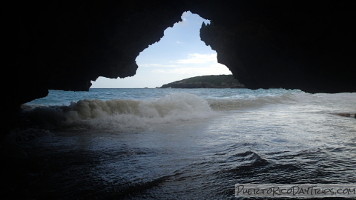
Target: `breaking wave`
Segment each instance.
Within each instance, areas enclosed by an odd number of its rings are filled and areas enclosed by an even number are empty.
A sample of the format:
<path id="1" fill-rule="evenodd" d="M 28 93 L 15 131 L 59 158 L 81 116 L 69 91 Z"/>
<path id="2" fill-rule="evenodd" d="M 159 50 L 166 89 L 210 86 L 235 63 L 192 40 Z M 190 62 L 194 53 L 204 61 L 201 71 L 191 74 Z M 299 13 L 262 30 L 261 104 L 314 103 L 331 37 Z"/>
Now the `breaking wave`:
<path id="1" fill-rule="evenodd" d="M 25 113 L 32 122 L 48 128 L 65 128 L 114 129 L 117 131 L 126 131 L 140 129 L 140 130 L 149 128 L 156 124 L 169 123 L 180 121 L 185 121 L 196 118 L 205 118 L 209 116 L 213 113 L 207 101 L 195 95 L 184 93 L 174 93 L 155 100 L 94 100 L 82 100 L 72 103 L 68 106 L 44 106 L 32 107 L 25 109 Z"/>
<path id="2" fill-rule="evenodd" d="M 113 100 L 82 100 L 74 102 L 67 106 L 38 106 L 25 108 L 24 112 L 33 124 L 40 124 L 42 127 L 54 129 L 62 128 L 81 129 L 111 129 L 117 131 L 131 131 L 149 129 L 159 124 L 163 124 L 178 123 L 184 121 L 190 121 L 194 119 L 201 119 L 211 117 L 219 111 L 234 110 L 266 105 L 267 104 L 280 103 L 291 99 L 291 95 L 267 96 L 248 99 L 212 99 L 206 100 L 196 95 L 185 93 L 173 93 L 158 99 L 146 100 L 121 100 L 117 99 Z"/>

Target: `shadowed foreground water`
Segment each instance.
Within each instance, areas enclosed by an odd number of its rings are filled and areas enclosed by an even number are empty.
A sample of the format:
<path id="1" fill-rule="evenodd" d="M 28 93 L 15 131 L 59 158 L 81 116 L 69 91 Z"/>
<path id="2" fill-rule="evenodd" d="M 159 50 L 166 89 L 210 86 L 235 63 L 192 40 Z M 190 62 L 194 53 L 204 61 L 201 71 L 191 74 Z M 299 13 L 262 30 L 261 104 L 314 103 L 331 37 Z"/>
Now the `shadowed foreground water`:
<path id="1" fill-rule="evenodd" d="M 227 90 L 226 95 L 218 97 L 224 90 L 188 90 L 191 94 L 182 93 L 146 100 L 131 98 L 137 103 L 119 102 L 87 103 L 87 107 L 78 103 L 69 107 L 43 107 L 31 108 L 24 114 L 28 125 L 13 132 L 2 145 L 4 166 L 7 170 L 2 170 L 3 183 L 2 193 L 12 198 L 37 199 L 234 199 L 234 185 L 238 183 L 273 183 L 296 184 L 304 183 L 321 184 L 356 183 L 356 122 L 354 118 L 335 115 L 334 113 L 356 110 L 354 103 L 356 99 L 355 94 L 308 94 L 296 91 L 249 91 L 250 96 L 233 96 L 238 90 Z M 111 112 L 114 106 L 124 107 L 115 112 Z M 178 97 L 180 103 L 174 102 Z"/>

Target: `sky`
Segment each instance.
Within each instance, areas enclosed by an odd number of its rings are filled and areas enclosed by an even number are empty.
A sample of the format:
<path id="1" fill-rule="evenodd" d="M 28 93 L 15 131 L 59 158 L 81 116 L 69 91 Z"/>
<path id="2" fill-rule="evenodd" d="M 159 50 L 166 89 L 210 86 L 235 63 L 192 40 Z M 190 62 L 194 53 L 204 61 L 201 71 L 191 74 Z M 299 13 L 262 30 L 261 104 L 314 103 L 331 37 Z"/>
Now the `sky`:
<path id="1" fill-rule="evenodd" d="M 209 23 L 209 20 L 204 19 L 199 16 L 188 11 L 182 14 L 182 20 L 165 30 L 164 35 L 159 42 L 154 43 L 140 53 L 136 60 L 138 68 L 134 76 L 125 78 L 111 79 L 100 77 L 95 81 L 92 82 L 92 88 L 142 88 L 146 87 L 151 88 L 159 87 L 168 83 L 186 78 L 203 75 L 210 75 L 231 74 L 228 68 L 224 65 L 217 63 L 217 53 L 204 43 L 200 38 L 199 33 L 202 23 Z"/>

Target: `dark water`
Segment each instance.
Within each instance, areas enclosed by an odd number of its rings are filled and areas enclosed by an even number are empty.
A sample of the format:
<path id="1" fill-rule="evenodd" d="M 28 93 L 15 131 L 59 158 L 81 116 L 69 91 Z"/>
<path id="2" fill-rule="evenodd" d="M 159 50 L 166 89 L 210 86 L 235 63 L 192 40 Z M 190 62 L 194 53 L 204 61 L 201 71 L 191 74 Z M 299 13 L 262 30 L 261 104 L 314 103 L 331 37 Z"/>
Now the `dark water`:
<path id="1" fill-rule="evenodd" d="M 13 198 L 18 197 L 25 199 L 234 199 L 234 185 L 238 183 L 272 183 L 295 184 L 300 183 L 325 184 L 356 183 L 356 120 L 351 117 L 341 117 L 334 113 L 356 112 L 355 93 L 329 94 L 309 94 L 298 91 L 279 90 L 211 89 L 184 90 L 136 89 L 97 89 L 88 93 L 72 95 L 64 92 L 52 91 L 52 96 L 30 103 L 24 110 L 25 125 L 14 131 L 1 146 L 3 154 L 3 182 L 7 185 L 2 188 L 2 192 Z M 91 92 L 96 100 L 87 100 L 69 104 L 69 102 L 87 98 Z"/>

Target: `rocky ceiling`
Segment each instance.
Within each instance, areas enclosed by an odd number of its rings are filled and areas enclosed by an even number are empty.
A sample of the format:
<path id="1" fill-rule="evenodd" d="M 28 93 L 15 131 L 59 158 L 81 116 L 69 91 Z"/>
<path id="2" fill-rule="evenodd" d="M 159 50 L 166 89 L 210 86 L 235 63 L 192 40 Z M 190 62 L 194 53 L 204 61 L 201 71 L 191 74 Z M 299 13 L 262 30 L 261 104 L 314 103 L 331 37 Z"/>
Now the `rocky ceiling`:
<path id="1" fill-rule="evenodd" d="M 83 1 L 9 2 L 3 4 L 2 30 L 3 34 L 2 85 L 4 89 L 2 113 L 11 113 L 23 103 L 47 95 L 49 89 L 76 90 L 88 90 L 93 80 L 100 76 L 113 78 L 133 76 L 137 68 L 135 61 L 140 52 L 161 38 L 165 29 L 179 21 L 183 12 L 188 10 L 210 20 L 212 24 L 201 27 L 201 39 L 218 52 L 218 61 L 228 67 L 239 81 L 249 88 L 297 88 L 309 92 L 349 92 L 356 91 L 355 77 L 356 49 L 355 29 L 356 11 L 356 1 L 286 1 L 282 0 L 266 1 L 259 0 L 239 1 L 205 1 L 201 0 L 163 1 L 152 0 L 148 1 L 131 0 L 129 1 Z"/>

